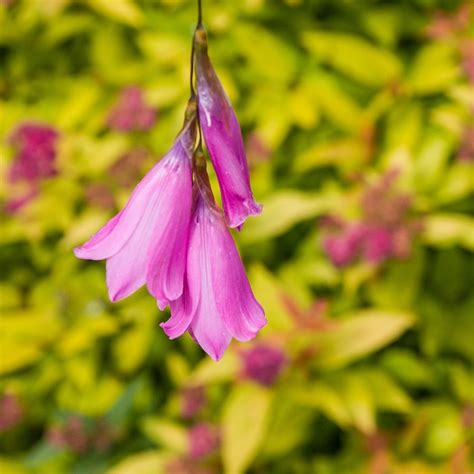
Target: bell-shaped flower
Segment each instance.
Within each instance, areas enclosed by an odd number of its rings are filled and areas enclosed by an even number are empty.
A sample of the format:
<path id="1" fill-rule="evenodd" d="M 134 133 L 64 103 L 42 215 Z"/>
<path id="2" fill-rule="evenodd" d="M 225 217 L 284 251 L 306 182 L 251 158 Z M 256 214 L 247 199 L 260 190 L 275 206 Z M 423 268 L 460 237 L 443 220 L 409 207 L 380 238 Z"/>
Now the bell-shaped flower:
<path id="1" fill-rule="evenodd" d="M 191 220 L 185 278 L 183 294 L 175 301 L 171 302 L 171 318 L 161 325 L 167 335 L 172 339 L 179 337 L 187 330 L 201 347 L 215 360 L 220 360 L 232 338 L 242 341 L 247 341 L 253 338 L 266 323 L 263 309 L 254 297 L 242 262 L 232 237 L 227 227 L 223 214 L 214 201 L 205 170 L 202 164 L 196 164 L 197 159 L 194 166 L 195 176 L 193 200 L 193 212 Z"/>
<path id="2" fill-rule="evenodd" d="M 258 215 L 261 211 L 261 205 L 255 202 L 250 186 L 249 171 L 239 122 L 211 63 L 207 51 L 207 43 L 206 34 L 203 28 L 199 26 L 195 35 L 196 72 L 198 95 L 198 103 L 200 123 L 206 144 L 219 182 L 224 210 L 227 222 L 230 227 L 240 228 L 249 215 Z"/>
<path id="3" fill-rule="evenodd" d="M 106 259 L 107 284 L 110 300 L 116 301 L 127 297 L 146 283 L 150 292 L 158 301 L 159 307 L 163 308 L 172 300 L 179 298 L 182 293 L 192 202 L 192 176 L 191 161 L 196 135 L 196 102 L 192 99 L 188 105 L 185 123 L 173 146 L 163 159 L 152 168 L 133 191 L 125 207 L 88 241 L 82 246 L 75 249 L 75 254 L 78 258 L 94 260 Z"/>

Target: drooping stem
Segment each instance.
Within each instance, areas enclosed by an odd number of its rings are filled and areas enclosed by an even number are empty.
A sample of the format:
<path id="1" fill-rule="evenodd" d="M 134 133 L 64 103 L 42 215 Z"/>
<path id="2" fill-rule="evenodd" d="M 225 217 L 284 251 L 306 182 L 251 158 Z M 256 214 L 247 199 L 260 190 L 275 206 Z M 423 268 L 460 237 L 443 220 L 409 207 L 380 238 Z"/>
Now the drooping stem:
<path id="1" fill-rule="evenodd" d="M 198 6 L 198 12 L 197 27 L 201 26 L 202 24 L 202 4 L 201 0 L 197 0 Z"/>
<path id="2" fill-rule="evenodd" d="M 194 79 L 194 67 L 195 45 L 194 34 L 193 36 L 191 53 L 190 68 L 190 86 L 191 96 L 193 97 L 195 96 Z M 202 4 L 201 0 L 197 0 L 197 22 L 195 30 L 199 29 L 202 25 Z"/>
<path id="3" fill-rule="evenodd" d="M 193 35 L 192 42 L 191 54 L 190 67 L 190 87 L 191 97 L 197 97 L 194 85 L 194 74 L 195 52 L 195 48 L 196 42 L 195 37 L 197 31 L 203 29 L 202 22 L 202 4 L 201 0 L 197 0 L 197 21 L 195 30 Z M 198 130 L 199 136 L 198 147 L 202 147 L 202 135 L 199 118 L 199 114 L 197 114 L 197 120 Z"/>
<path id="4" fill-rule="evenodd" d="M 196 95 L 194 85 L 194 62 L 195 48 L 195 44 L 194 37 L 193 37 L 191 53 L 190 66 L 190 87 L 191 97 L 195 97 Z"/>

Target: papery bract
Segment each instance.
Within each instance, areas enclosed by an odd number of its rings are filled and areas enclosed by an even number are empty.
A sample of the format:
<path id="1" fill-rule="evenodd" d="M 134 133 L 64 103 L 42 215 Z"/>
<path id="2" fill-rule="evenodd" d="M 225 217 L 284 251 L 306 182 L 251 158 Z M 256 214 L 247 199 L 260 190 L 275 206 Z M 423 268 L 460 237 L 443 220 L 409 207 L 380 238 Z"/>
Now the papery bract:
<path id="1" fill-rule="evenodd" d="M 198 101 L 200 124 L 210 156 L 218 178 L 225 215 L 229 226 L 240 228 L 248 216 L 260 214 L 262 206 L 255 202 L 250 186 L 249 171 L 239 122 L 210 61 L 207 51 L 207 46 L 204 30 L 198 29 L 196 33 L 196 70 L 198 93 Z"/>
<path id="2" fill-rule="evenodd" d="M 166 334 L 172 339 L 181 336 L 187 329 L 200 346 L 215 360 L 220 360 L 232 338 L 242 341 L 247 341 L 253 338 L 266 323 L 263 309 L 254 297 L 241 260 L 233 239 L 227 227 L 222 213 L 197 186 L 195 186 L 193 215 L 191 221 L 185 281 L 183 295 L 175 301 L 171 302 L 171 318 L 166 322 L 161 324 Z"/>
<path id="3" fill-rule="evenodd" d="M 172 148 L 162 160 L 152 168 L 135 189 L 124 209 L 109 221 L 103 228 L 81 247 L 75 249 L 76 257 L 93 260 L 106 259 L 107 283 L 110 299 L 116 301 L 128 296 L 146 283 L 151 294 L 156 297 L 161 308 L 182 294 L 188 232 L 192 201 L 192 185 L 191 160 L 195 139 L 195 120 L 187 120 L 183 130 L 178 136 Z"/>

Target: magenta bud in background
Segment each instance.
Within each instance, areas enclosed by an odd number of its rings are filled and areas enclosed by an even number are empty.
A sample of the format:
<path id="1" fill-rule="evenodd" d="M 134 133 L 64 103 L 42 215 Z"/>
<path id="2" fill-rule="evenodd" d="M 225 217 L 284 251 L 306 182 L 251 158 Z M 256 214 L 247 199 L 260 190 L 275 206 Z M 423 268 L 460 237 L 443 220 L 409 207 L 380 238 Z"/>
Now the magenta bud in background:
<path id="1" fill-rule="evenodd" d="M 23 409 L 18 399 L 15 395 L 6 393 L 0 396 L 0 433 L 8 430 L 14 427 L 20 423 L 23 417 Z"/>
<path id="2" fill-rule="evenodd" d="M 197 29 L 195 36 L 196 58 L 196 70 L 198 94 L 198 102 L 200 123 L 207 147 L 218 178 L 226 220 L 229 226 L 240 228 L 248 216 L 260 214 L 262 208 L 254 199 L 250 186 L 249 171 L 239 122 L 210 61 L 207 51 L 206 32 L 202 29 Z"/>
<path id="3" fill-rule="evenodd" d="M 9 171 L 9 178 L 11 182 L 24 181 L 34 183 L 43 178 L 53 176 L 56 172 L 55 166 L 56 150 L 56 143 L 58 136 L 58 132 L 53 128 L 47 125 L 31 122 L 25 122 L 17 127 L 10 136 L 10 142 L 17 152 Z"/>
<path id="4" fill-rule="evenodd" d="M 264 386 L 270 386 L 275 383 L 283 368 L 287 360 L 285 353 L 279 348 L 266 344 L 256 344 L 255 346 L 242 353 L 243 373 L 245 377 L 253 380 Z"/>
<path id="5" fill-rule="evenodd" d="M 156 111 L 146 103 L 142 89 L 135 86 L 125 87 L 121 92 L 117 103 L 110 112 L 108 119 L 108 124 L 110 128 L 121 131 L 146 131 L 154 126 L 156 119 Z"/>
<path id="6" fill-rule="evenodd" d="M 190 428 L 188 432 L 189 451 L 188 452 L 190 458 L 195 459 L 201 459 L 211 454 L 217 450 L 220 444 L 220 438 L 219 431 L 217 427 L 208 423 L 199 423 Z"/>
<path id="7" fill-rule="evenodd" d="M 57 174 L 55 165 L 57 150 L 57 140 L 59 135 L 56 129 L 44 124 L 33 122 L 23 122 L 15 128 L 9 138 L 9 142 L 15 150 L 15 156 L 8 170 L 9 198 L 5 204 L 5 210 L 12 214 L 18 211 L 38 195 L 41 181 Z"/>
<path id="8" fill-rule="evenodd" d="M 196 386 L 185 387 L 181 394 L 181 416 L 188 419 L 193 417 L 199 414 L 207 403 L 207 399 L 205 387 L 201 385 Z"/>

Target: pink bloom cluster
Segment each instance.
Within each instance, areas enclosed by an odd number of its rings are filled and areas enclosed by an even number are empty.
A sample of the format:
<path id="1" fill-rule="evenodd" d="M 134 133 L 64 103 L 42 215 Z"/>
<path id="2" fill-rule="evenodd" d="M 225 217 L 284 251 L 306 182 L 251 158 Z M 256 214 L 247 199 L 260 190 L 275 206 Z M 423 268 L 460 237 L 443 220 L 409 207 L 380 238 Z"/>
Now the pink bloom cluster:
<path id="1" fill-rule="evenodd" d="M 426 29 L 427 35 L 433 39 L 454 41 L 458 48 L 460 54 L 462 67 L 469 81 L 474 84 L 474 39 L 472 36 L 472 25 L 474 21 L 474 9 L 471 2 L 465 2 L 459 6 L 457 10 L 452 13 L 438 12 Z"/>
<path id="2" fill-rule="evenodd" d="M 244 377 L 255 381 L 262 385 L 267 386 L 273 385 L 276 381 L 287 361 L 285 353 L 280 349 L 268 344 L 258 344 L 250 349 L 242 353 L 243 369 L 243 375 Z"/>
<path id="3" fill-rule="evenodd" d="M 156 119 L 156 110 L 146 104 L 142 91 L 139 87 L 131 86 L 122 90 L 118 101 L 109 114 L 108 123 L 110 128 L 121 131 L 145 131 L 151 129 L 155 123 Z"/>
<path id="4" fill-rule="evenodd" d="M 19 187 L 21 191 L 17 197 L 14 189 L 11 191 L 14 196 L 7 204 L 7 210 L 12 212 L 20 208 L 38 193 L 39 183 L 44 179 L 55 175 L 56 171 L 55 164 L 58 133 L 55 129 L 47 125 L 33 122 L 24 122 L 17 127 L 10 136 L 9 141 L 16 153 L 8 172 L 9 185 Z"/>
<path id="5" fill-rule="evenodd" d="M 334 265 L 342 267 L 351 264 L 359 258 L 373 264 L 379 264 L 390 258 L 405 258 L 410 254 L 413 238 L 420 232 L 420 223 L 410 218 L 408 214 L 411 201 L 407 195 L 398 193 L 391 188 L 396 177 L 396 173 L 387 173 L 378 183 L 368 187 L 363 195 L 362 202 L 363 215 L 361 221 L 349 223 L 337 218 L 328 218 L 324 223 L 329 232 L 329 236 L 324 239 L 323 244 L 324 249 Z"/>
<path id="6" fill-rule="evenodd" d="M 14 427 L 20 423 L 23 417 L 23 409 L 15 395 L 6 393 L 0 396 L 0 433 L 8 430 Z"/>
<path id="7" fill-rule="evenodd" d="M 462 134 L 460 147 L 456 158 L 460 161 L 470 162 L 474 162 L 474 125 L 466 127 Z"/>
<path id="8" fill-rule="evenodd" d="M 14 161 L 9 171 L 9 178 L 12 182 L 23 181 L 35 182 L 42 178 L 53 176 L 56 172 L 54 164 L 56 153 L 56 142 L 58 135 L 56 130 L 48 126 L 37 123 L 27 122 L 16 128 L 10 137 L 10 142 L 17 151 Z"/>
<path id="9" fill-rule="evenodd" d="M 262 208 L 254 200 L 250 186 L 249 173 L 240 128 L 234 112 L 207 56 L 207 40 L 203 28 L 198 27 L 195 34 L 196 75 L 198 90 L 197 98 L 193 94 L 188 104 L 183 127 L 170 150 L 161 161 L 154 166 L 133 191 L 125 207 L 87 242 L 75 250 L 76 257 L 93 260 L 106 259 L 106 277 L 110 300 L 117 301 L 127 297 L 145 284 L 161 310 L 170 305 L 171 318 L 160 326 L 172 340 L 187 331 L 212 358 L 217 360 L 221 357 L 233 338 L 243 342 L 252 339 L 266 323 L 263 310 L 254 297 L 238 252 L 227 226 L 240 228 L 248 216 L 258 214 Z M 218 178 L 223 202 L 224 212 L 216 205 L 206 171 L 206 161 L 200 145 L 196 148 L 196 133 L 200 126 Z"/>
<path id="10" fill-rule="evenodd" d="M 49 443 L 57 447 L 63 448 L 79 454 L 93 450 L 98 451 L 103 451 L 107 450 L 114 440 L 115 434 L 110 426 L 109 426 L 102 420 L 91 420 L 91 426 L 86 426 L 86 422 L 81 416 L 71 415 L 64 422 L 53 427 L 46 433 L 46 437 Z"/>
<path id="11" fill-rule="evenodd" d="M 188 432 L 188 440 L 189 444 L 188 453 L 190 458 L 195 459 L 200 459 L 208 456 L 217 450 L 220 444 L 220 434 L 217 427 L 208 423 L 198 423 L 190 428 Z"/>
<path id="12" fill-rule="evenodd" d="M 205 387 L 201 385 L 184 388 L 181 395 L 181 416 L 188 419 L 193 417 L 199 414 L 207 403 L 207 397 Z"/>

